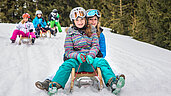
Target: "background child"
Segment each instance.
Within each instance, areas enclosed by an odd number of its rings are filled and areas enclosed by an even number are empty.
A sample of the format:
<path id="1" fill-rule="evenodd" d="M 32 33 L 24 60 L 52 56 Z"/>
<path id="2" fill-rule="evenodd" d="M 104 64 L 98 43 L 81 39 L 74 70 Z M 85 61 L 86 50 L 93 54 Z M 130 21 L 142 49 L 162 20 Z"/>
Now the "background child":
<path id="1" fill-rule="evenodd" d="M 23 20 L 21 20 L 21 22 L 16 26 L 16 30 L 14 30 L 14 31 L 11 38 L 9 39 L 13 42 L 11 43 L 15 43 L 15 41 L 17 37 L 17 35 L 22 35 L 24 37 L 29 37 L 31 34 L 32 38 L 32 45 L 34 42 L 36 37 L 34 33 L 33 32 L 34 28 L 33 23 L 28 21 L 28 18 L 30 18 L 30 15 L 28 13 L 24 13 L 22 16 Z"/>
<path id="2" fill-rule="evenodd" d="M 55 25 L 58 27 L 59 32 L 62 32 L 61 26 L 59 22 L 59 15 L 57 9 L 53 9 L 48 18 L 48 26 L 49 24 L 52 29 Z M 56 32 L 57 32 L 57 31 L 56 30 Z"/>
<path id="3" fill-rule="evenodd" d="M 41 10 L 37 10 L 36 12 L 36 16 L 33 20 L 33 24 L 36 31 L 36 37 L 38 38 L 40 35 L 40 30 L 43 32 L 45 32 L 49 30 L 51 31 L 51 33 L 53 33 L 52 30 L 49 29 L 51 28 L 46 28 L 47 23 L 46 22 L 44 18 L 42 16 L 42 11 Z"/>

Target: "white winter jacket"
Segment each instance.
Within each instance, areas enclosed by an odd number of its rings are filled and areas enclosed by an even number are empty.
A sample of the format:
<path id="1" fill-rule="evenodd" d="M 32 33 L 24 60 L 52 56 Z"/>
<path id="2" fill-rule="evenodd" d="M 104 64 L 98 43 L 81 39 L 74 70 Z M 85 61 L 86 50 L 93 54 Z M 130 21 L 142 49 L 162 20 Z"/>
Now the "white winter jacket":
<path id="1" fill-rule="evenodd" d="M 30 29 L 33 29 L 33 33 L 35 30 L 32 22 L 27 22 L 29 21 L 25 22 L 23 25 L 21 22 L 16 26 L 16 29 L 24 32 L 25 33 L 29 32 Z"/>

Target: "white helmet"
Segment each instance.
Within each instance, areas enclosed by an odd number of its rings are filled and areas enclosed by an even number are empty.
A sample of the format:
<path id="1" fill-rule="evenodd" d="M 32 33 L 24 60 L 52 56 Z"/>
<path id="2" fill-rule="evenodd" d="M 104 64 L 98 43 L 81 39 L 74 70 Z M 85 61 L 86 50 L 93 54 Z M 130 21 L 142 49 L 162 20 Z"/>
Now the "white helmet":
<path id="1" fill-rule="evenodd" d="M 57 9 L 53 9 L 52 12 L 54 13 L 58 13 Z"/>
<path id="2" fill-rule="evenodd" d="M 80 7 L 75 7 L 77 8 L 72 9 L 69 16 L 71 21 L 72 21 L 78 18 L 79 17 L 84 18 L 86 16 L 86 12 L 84 8 Z"/>
<path id="3" fill-rule="evenodd" d="M 37 10 L 36 13 L 36 15 L 41 14 L 42 14 L 42 11 L 41 10 Z"/>

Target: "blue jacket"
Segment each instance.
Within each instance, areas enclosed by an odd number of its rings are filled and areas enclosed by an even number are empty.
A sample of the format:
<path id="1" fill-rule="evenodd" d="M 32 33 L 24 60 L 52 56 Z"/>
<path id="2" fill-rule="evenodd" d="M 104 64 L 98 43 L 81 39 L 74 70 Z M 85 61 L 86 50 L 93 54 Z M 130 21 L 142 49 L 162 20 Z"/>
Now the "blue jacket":
<path id="1" fill-rule="evenodd" d="M 100 50 L 103 55 L 103 58 L 105 58 L 106 54 L 106 48 L 105 37 L 103 33 L 102 34 L 103 29 L 101 29 L 101 32 L 99 40 Z"/>
<path id="2" fill-rule="evenodd" d="M 35 30 L 38 26 L 36 25 L 41 24 L 41 27 L 44 28 L 45 28 L 46 24 L 46 22 L 43 18 L 38 18 L 37 16 L 33 19 L 33 23 Z M 42 21 L 44 20 L 44 22 Z"/>

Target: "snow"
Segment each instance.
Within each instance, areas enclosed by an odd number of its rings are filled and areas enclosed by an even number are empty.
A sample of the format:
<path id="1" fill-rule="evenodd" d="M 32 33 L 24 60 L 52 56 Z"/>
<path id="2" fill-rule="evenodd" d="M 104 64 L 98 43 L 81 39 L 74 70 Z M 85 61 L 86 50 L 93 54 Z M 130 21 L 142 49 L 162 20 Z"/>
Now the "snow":
<path id="1" fill-rule="evenodd" d="M 36 39 L 35 45 L 28 45 L 26 44 L 18 45 L 18 38 L 15 44 L 11 44 L 11 42 L 9 39 L 16 25 L 14 24 L 10 24 L 0 23 L 0 84 L 1 88 L 0 92 L 1 96 L 48 96 L 46 92 L 38 89 L 34 86 L 35 82 L 39 80 L 42 81 L 48 76 L 56 72 L 56 71 L 63 61 L 64 46 L 65 32 L 65 27 L 62 28 L 63 32 L 61 33 L 57 33 L 56 37 L 40 39 Z M 104 34 L 106 38 L 107 54 L 106 58 L 112 68 L 116 74 L 121 73 L 125 74 L 126 78 L 126 84 L 122 90 L 120 96 L 171 96 L 171 69 L 170 71 L 171 65 L 171 51 L 149 44 L 135 40 L 130 37 L 117 34 L 111 33 L 109 28 L 104 28 Z M 107 88 L 103 88 L 100 92 L 90 86 L 86 88 L 82 87 L 83 88 L 74 87 L 74 91 L 72 94 L 68 93 L 70 80 L 69 79 L 64 90 L 60 89 L 56 96 L 101 96 L 115 96 L 109 92 Z"/>

